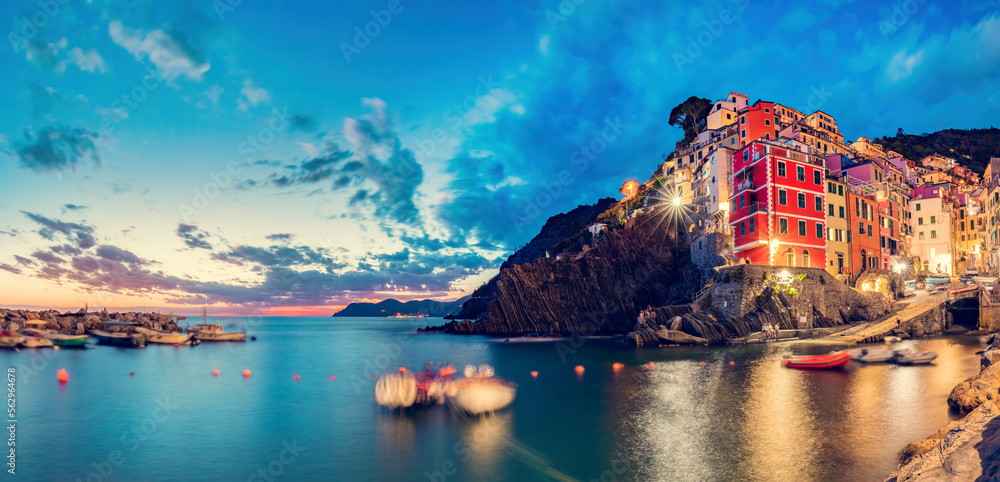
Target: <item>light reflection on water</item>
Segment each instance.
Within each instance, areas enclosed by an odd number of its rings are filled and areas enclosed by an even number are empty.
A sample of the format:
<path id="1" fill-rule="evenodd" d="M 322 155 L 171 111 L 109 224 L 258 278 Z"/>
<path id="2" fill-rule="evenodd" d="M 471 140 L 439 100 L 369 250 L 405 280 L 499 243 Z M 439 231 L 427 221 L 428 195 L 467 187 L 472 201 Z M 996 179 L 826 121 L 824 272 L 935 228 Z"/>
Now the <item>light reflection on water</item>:
<path id="1" fill-rule="evenodd" d="M 566 351 L 567 342 L 504 343 L 479 337 L 412 335 L 413 322 L 374 319 L 266 318 L 256 329 L 259 341 L 235 346 L 213 345 L 77 351 L 62 350 L 34 381 L 23 379 L 19 389 L 20 478 L 24 480 L 86 480 L 93 462 L 106 460 L 110 451 L 122 449 L 121 434 L 151 414 L 157 399 L 169 395 L 179 407 L 115 470 L 115 480 L 243 480 L 278 457 L 284 441 L 295 440 L 308 450 L 284 468 L 281 480 L 443 480 L 511 479 L 518 480 L 880 480 L 897 466 L 896 453 L 908 442 L 924 438 L 957 417 L 948 413 L 946 398 L 954 384 L 978 372 L 978 339 L 939 339 L 900 343 L 903 347 L 940 353 L 933 366 L 851 365 L 845 372 L 800 371 L 783 368 L 777 361 L 786 353 L 825 353 L 830 347 L 789 346 L 703 347 L 640 350 L 594 339 Z M 398 346 L 388 367 L 422 367 L 425 361 L 495 365 L 497 374 L 518 384 L 518 396 L 509 410 L 485 419 L 462 417 L 443 407 L 402 413 L 382 410 L 372 402 L 373 381 L 363 370 L 390 346 Z M 0 352 L 7 366 L 24 363 L 32 353 Z M 64 367 L 71 373 L 71 382 L 62 388 L 55 383 L 55 370 Z M 238 376 L 245 367 L 254 370 L 250 380 Z M 586 366 L 582 377 L 573 372 L 574 365 Z M 613 372 L 611 363 L 623 362 L 626 368 Z M 215 367 L 223 372 L 218 378 L 208 374 Z"/>

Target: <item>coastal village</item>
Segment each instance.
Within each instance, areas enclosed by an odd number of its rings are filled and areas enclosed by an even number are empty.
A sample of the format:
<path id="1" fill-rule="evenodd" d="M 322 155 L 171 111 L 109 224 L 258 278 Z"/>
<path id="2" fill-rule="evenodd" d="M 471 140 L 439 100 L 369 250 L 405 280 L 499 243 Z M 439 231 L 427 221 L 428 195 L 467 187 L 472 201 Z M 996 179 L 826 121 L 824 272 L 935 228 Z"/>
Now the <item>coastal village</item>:
<path id="1" fill-rule="evenodd" d="M 648 183 L 660 183 L 679 205 L 690 206 L 700 214 L 688 230 L 703 238 L 716 234 L 726 236 L 731 262 L 775 266 L 820 268 L 853 286 L 863 272 L 871 268 L 911 275 L 996 276 L 1000 265 L 1000 240 L 996 229 L 1000 218 L 1000 158 L 992 158 L 982 177 L 957 161 L 961 154 L 949 151 L 911 160 L 864 137 L 846 141 L 832 114 L 819 110 L 807 114 L 777 102 L 758 100 L 751 104 L 747 94 L 732 92 L 714 103 L 703 130 L 690 143 L 671 154 Z"/>

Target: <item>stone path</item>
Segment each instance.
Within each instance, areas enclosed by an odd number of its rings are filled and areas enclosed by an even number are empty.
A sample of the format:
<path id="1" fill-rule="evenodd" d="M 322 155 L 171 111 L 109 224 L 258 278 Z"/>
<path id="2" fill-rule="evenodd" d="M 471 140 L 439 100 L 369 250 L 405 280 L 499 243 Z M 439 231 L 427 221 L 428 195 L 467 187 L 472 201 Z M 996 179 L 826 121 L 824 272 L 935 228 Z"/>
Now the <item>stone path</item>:
<path id="1" fill-rule="evenodd" d="M 903 308 L 882 321 L 865 323 L 825 338 L 820 341 L 842 344 L 851 344 L 875 341 L 879 341 L 897 327 L 896 314 L 900 315 L 902 323 L 910 320 L 936 307 L 945 301 L 948 296 L 948 291 L 944 290 L 936 294 L 930 295 L 925 293 L 919 294 L 904 303 L 899 303 Z"/>

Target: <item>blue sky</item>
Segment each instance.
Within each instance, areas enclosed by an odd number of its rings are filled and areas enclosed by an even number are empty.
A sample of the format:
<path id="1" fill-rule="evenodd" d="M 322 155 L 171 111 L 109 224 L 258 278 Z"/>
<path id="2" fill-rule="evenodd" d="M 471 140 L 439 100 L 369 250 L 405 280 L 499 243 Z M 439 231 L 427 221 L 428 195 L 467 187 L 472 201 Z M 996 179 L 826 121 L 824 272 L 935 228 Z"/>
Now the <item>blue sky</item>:
<path id="1" fill-rule="evenodd" d="M 456 298 L 486 280 L 513 249 L 529 240 L 549 216 L 614 194 L 625 177 L 646 178 L 681 135 L 666 123 L 670 109 L 691 95 L 717 99 L 731 90 L 809 111 L 815 106 L 835 116 L 847 139 L 955 128 L 986 127 L 996 122 L 1000 98 L 1000 2 L 938 2 L 772 2 L 736 0 L 696 3 L 567 1 L 463 2 L 240 2 L 147 2 L 53 0 L 8 2 L 0 17 L 9 34 L 0 49 L 2 114 L 0 120 L 0 306 L 201 306 L 327 311 L 352 301 L 397 297 Z"/>

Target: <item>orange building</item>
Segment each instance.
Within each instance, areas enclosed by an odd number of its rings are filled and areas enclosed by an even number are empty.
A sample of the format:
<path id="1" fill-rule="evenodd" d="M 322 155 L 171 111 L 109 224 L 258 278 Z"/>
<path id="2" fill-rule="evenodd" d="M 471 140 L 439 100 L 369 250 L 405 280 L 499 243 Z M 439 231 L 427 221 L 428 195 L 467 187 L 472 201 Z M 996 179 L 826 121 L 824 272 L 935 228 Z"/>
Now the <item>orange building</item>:
<path id="1" fill-rule="evenodd" d="M 878 205 L 875 201 L 864 196 L 863 191 L 856 186 L 849 186 L 847 199 L 849 234 L 848 238 L 851 260 L 851 276 L 854 277 L 868 268 L 878 268 L 880 263 L 881 248 L 879 227 L 877 222 L 878 216 Z"/>

